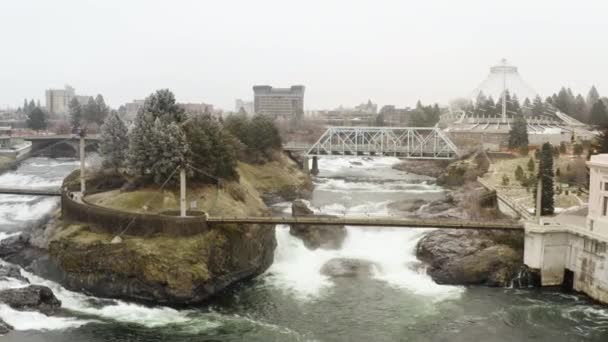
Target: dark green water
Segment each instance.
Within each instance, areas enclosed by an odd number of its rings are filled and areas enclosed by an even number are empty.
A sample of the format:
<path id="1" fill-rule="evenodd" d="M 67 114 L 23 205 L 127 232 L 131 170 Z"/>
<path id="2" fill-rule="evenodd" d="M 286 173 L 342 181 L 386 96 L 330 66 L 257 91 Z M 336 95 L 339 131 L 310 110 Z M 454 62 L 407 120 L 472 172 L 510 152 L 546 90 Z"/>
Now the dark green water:
<path id="1" fill-rule="evenodd" d="M 451 341 L 608 341 L 608 307 L 592 303 L 583 296 L 570 295 L 550 290 L 439 286 L 426 276 L 410 267 L 415 260 L 413 249 L 424 230 L 411 230 L 348 228 L 348 237 L 340 251 L 309 251 L 283 227 L 277 227 L 278 246 L 274 264 L 265 275 L 225 291 L 206 306 L 184 310 L 144 306 L 117 301 L 104 301 L 67 291 L 58 285 L 30 275 L 31 283 L 42 283 L 52 287 L 63 303 L 65 309 L 60 318 L 52 318 L 30 313 L 22 313 L 0 306 L 0 316 L 20 329 L 0 338 L 0 341 Z M 363 161 L 363 165 L 355 165 L 343 160 L 321 162 L 322 171 L 311 205 L 327 213 L 353 215 L 389 215 L 387 205 L 393 201 L 406 198 L 438 198 L 445 195 L 443 190 L 416 177 L 391 170 L 389 165 L 395 160 Z M 319 275 L 319 268 L 332 257 L 355 257 L 373 261 L 379 266 L 372 277 L 366 278 L 332 280 Z M 45 211 L 52 202 L 10 198 L 0 196 L 0 222 L 6 221 L 5 231 L 13 230 Z M 13 174 L 0 176 L 0 183 L 21 181 L 36 184 L 47 175 L 59 174 L 74 166 L 67 165 L 50 167 L 55 161 L 38 159 L 38 165 L 48 171 L 37 174 L 38 166 L 26 165 Z M 279 205 L 276 210 L 287 210 L 287 205 Z M 0 287 L 17 286 L 0 282 Z"/>

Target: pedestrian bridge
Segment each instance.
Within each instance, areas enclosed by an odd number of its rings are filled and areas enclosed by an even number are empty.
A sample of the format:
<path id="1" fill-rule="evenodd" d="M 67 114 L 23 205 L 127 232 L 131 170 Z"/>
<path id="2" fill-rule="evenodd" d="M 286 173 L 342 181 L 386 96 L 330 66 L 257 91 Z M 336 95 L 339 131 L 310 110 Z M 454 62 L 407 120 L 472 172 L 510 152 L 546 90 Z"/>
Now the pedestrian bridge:
<path id="1" fill-rule="evenodd" d="M 62 195 L 60 189 L 45 189 L 23 188 L 0 188 L 0 195 L 17 195 L 40 196 L 54 196 L 58 197 Z"/>
<path id="2" fill-rule="evenodd" d="M 324 133 L 314 144 L 297 144 L 293 143 L 284 145 L 284 151 L 303 151 L 309 156 L 391 156 L 409 159 L 453 159 L 459 157 L 459 152 L 456 146 L 440 128 L 436 127 L 330 127 Z"/>
<path id="3" fill-rule="evenodd" d="M 325 217 L 317 216 L 295 217 L 276 217 L 271 216 L 267 217 L 211 217 L 207 218 L 207 223 L 212 226 L 214 224 L 276 224 L 295 225 L 300 224 L 304 225 L 355 226 L 384 227 L 411 228 L 433 228 L 456 229 L 474 229 L 497 230 L 523 230 L 525 226 L 521 223 L 511 222 L 497 222 L 462 220 L 434 219 L 416 219 L 385 217 Z"/>

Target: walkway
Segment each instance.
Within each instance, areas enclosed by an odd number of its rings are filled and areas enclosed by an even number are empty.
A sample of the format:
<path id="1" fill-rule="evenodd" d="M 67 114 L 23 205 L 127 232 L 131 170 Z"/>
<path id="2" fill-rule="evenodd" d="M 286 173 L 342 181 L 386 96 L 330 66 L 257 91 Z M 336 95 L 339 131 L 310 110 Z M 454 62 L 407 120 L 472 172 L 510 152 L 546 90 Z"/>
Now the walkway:
<path id="1" fill-rule="evenodd" d="M 455 229 L 523 230 L 524 226 L 520 223 L 459 220 L 437 219 L 417 219 L 374 217 L 334 217 L 330 218 L 324 217 L 308 216 L 306 217 L 209 217 L 206 221 L 210 224 L 284 224 L 325 225 L 344 226 L 342 225 L 355 226 L 386 227 L 409 228 L 432 228 Z"/>

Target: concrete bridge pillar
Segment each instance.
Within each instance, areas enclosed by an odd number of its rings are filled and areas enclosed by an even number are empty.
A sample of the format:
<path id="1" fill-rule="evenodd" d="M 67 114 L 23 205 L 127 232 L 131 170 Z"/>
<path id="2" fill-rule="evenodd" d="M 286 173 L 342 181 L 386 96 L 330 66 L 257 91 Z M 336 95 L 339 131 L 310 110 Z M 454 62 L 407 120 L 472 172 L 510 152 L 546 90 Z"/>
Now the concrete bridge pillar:
<path id="1" fill-rule="evenodd" d="M 312 161 L 312 167 L 310 171 L 311 174 L 316 175 L 319 173 L 318 164 L 318 158 L 317 156 L 313 156 Z"/>

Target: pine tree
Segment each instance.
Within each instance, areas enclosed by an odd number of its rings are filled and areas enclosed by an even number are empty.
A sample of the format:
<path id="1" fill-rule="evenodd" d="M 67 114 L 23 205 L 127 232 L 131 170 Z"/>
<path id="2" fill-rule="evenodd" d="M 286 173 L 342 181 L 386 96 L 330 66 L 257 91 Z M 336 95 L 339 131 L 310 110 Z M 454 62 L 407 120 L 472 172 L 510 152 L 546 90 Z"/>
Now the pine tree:
<path id="1" fill-rule="evenodd" d="M 143 106 L 138 112 L 134 122 L 134 126 L 129 137 L 129 150 L 127 160 L 129 171 L 135 175 L 142 176 L 150 173 L 153 166 L 157 161 L 158 144 L 155 144 L 152 138 L 160 136 L 154 132 L 155 123 L 158 119 L 160 123 L 166 125 L 183 123 L 186 119 L 185 110 L 176 103 L 173 93 L 167 89 L 163 89 L 157 91 L 149 96 L 145 101 Z"/>
<path id="2" fill-rule="evenodd" d="M 76 98 L 74 98 L 70 101 L 69 106 L 69 113 L 70 121 L 72 128 L 73 132 L 74 132 L 81 128 L 82 123 L 83 119 L 83 110 L 79 102 Z"/>
<path id="3" fill-rule="evenodd" d="M 27 115 L 29 114 L 30 110 L 27 99 L 24 99 L 23 110 L 23 112 Z"/>
<path id="4" fill-rule="evenodd" d="M 579 143 L 575 143 L 573 147 L 573 154 L 576 156 L 578 156 L 582 155 L 583 151 L 583 146 Z M 603 147 L 607 149 L 605 150 L 608 151 L 608 146 Z M 598 152 L 601 153 L 608 153 L 608 152 Z"/>
<path id="5" fill-rule="evenodd" d="M 595 150 L 595 153 L 602 154 L 604 154 L 608 153 L 608 128 L 603 128 L 600 132 L 599 136 L 596 137 L 596 140 L 594 145 L 593 146 Z M 582 155 L 582 145 L 578 144 L 577 144 L 575 145 L 574 146 L 574 154 L 578 156 Z M 581 147 L 579 148 L 577 150 L 577 147 Z"/>
<path id="6" fill-rule="evenodd" d="M 119 117 L 116 112 L 110 114 L 100 128 L 101 133 L 100 152 L 104 159 L 102 164 L 106 167 L 111 168 L 117 171 L 125 165 L 127 152 L 129 147 L 128 130 L 123 121 Z"/>
<path id="7" fill-rule="evenodd" d="M 174 122 L 167 124 L 163 123 L 160 118 L 157 118 L 154 123 L 150 140 L 152 144 L 152 152 L 155 157 L 155 161 L 150 167 L 149 171 L 155 183 L 159 185 L 163 184 L 172 175 L 173 175 L 169 182 L 174 184 L 178 178 L 179 173 L 175 171 L 180 167 L 188 164 L 190 157 L 190 148 L 185 135 L 182 129 L 178 124 Z"/>
<path id="8" fill-rule="evenodd" d="M 525 177 L 523 168 L 519 165 L 518 165 L 514 173 L 515 177 L 516 180 L 521 182 L 524 178 Z"/>
<path id="9" fill-rule="evenodd" d="M 509 177 L 505 174 L 504 176 L 503 174 L 502 181 L 502 185 L 504 186 L 508 186 L 510 181 Z"/>
<path id="10" fill-rule="evenodd" d="M 559 149 L 560 154 L 566 154 L 567 152 L 567 148 L 566 143 L 562 141 L 560 144 Z"/>
<path id="11" fill-rule="evenodd" d="M 542 145 L 538 176 L 542 179 L 541 200 L 541 215 L 550 215 L 554 213 L 554 191 L 553 187 L 554 183 L 553 162 L 553 149 L 550 143 L 545 143 Z M 534 199 L 536 204 L 536 188 L 539 184 L 536 184 L 534 194 Z"/>
<path id="12" fill-rule="evenodd" d="M 544 113 L 545 107 L 542 100 L 540 96 L 537 95 L 534 100 L 532 107 L 532 115 L 537 117 L 538 116 L 542 115 Z"/>
<path id="13" fill-rule="evenodd" d="M 531 156 L 527 164 L 527 168 L 529 172 L 534 172 L 535 168 L 535 163 L 533 158 Z"/>
<path id="14" fill-rule="evenodd" d="M 603 101 L 597 101 L 593 106 L 591 110 L 590 117 L 590 124 L 601 126 L 603 127 L 608 126 L 608 114 L 605 106 Z"/>
<path id="15" fill-rule="evenodd" d="M 595 103 L 599 102 L 600 96 L 595 86 L 592 86 L 588 93 L 586 100 L 587 105 L 590 109 Z"/>
<path id="16" fill-rule="evenodd" d="M 84 123 L 95 123 L 98 113 L 98 109 L 97 104 L 92 96 L 88 100 L 87 104 L 83 106 L 82 111 L 82 115 Z"/>
<path id="17" fill-rule="evenodd" d="M 27 123 L 28 127 L 34 130 L 42 130 L 46 129 L 47 125 L 47 120 L 46 115 L 40 108 L 36 107 L 28 114 L 27 121 Z"/>
<path id="18" fill-rule="evenodd" d="M 587 105 L 585 101 L 585 100 L 581 94 L 578 94 L 576 97 L 574 107 L 575 118 L 576 118 L 581 121 L 586 122 L 588 121 L 587 110 Z"/>
<path id="19" fill-rule="evenodd" d="M 509 148 L 513 149 L 514 148 L 528 147 L 528 141 L 527 124 L 525 119 L 522 114 L 517 114 L 514 119 L 509 132 Z"/>
<path id="20" fill-rule="evenodd" d="M 98 94 L 95 99 L 95 116 L 92 121 L 98 124 L 102 124 L 108 115 L 109 113 L 109 108 L 105 103 L 103 96 L 100 94 Z"/>
<path id="21" fill-rule="evenodd" d="M 196 116 L 197 117 L 190 121 L 184 127 L 186 136 L 191 148 L 192 154 L 191 162 L 193 166 L 204 171 L 210 175 L 224 179 L 234 179 L 238 177 L 236 169 L 237 156 L 236 139 L 230 134 L 228 130 L 223 129 L 218 121 L 209 115 Z M 193 180 L 204 182 L 215 182 L 215 179 L 200 172 L 194 171 L 193 176 Z"/>

